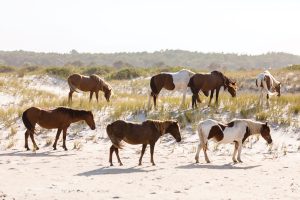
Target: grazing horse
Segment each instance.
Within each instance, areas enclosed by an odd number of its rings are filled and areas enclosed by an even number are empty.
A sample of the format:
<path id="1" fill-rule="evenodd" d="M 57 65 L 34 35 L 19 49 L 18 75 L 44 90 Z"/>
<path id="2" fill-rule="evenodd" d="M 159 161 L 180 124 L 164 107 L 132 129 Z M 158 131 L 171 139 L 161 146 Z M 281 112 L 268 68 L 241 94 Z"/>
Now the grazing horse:
<path id="1" fill-rule="evenodd" d="M 88 91 L 90 92 L 90 97 L 89 101 L 91 101 L 93 94 L 94 93 L 95 93 L 97 102 L 98 102 L 98 95 L 99 91 L 103 91 L 107 102 L 109 102 L 112 91 L 112 89 L 110 85 L 98 76 L 94 74 L 89 76 L 86 76 L 78 74 L 72 74 L 67 79 L 70 90 L 68 99 L 70 103 L 72 100 L 72 95 L 74 92 L 78 92 L 77 89 L 78 89 L 85 92 Z"/>
<path id="2" fill-rule="evenodd" d="M 256 86 L 261 88 L 260 102 L 262 102 L 264 93 L 266 94 L 267 100 L 268 102 L 269 100 L 269 95 L 275 95 L 277 94 L 278 98 L 281 94 L 280 91 L 281 87 L 281 83 L 274 78 L 267 69 L 265 72 L 258 74 L 256 81 Z"/>
<path id="3" fill-rule="evenodd" d="M 153 97 L 154 107 L 156 107 L 156 102 L 158 95 L 163 88 L 167 90 L 172 90 L 177 91 L 181 90 L 183 92 L 183 96 L 181 104 L 182 107 L 184 105 L 187 91 L 187 86 L 191 76 L 195 74 L 195 73 L 191 71 L 186 69 L 183 69 L 177 72 L 173 73 L 171 73 L 163 72 L 152 77 L 151 76 L 150 85 L 151 91 L 148 102 L 148 109 L 150 109 L 151 97 L 152 96 Z"/>
<path id="4" fill-rule="evenodd" d="M 56 145 L 60 135 L 61 131 L 63 131 L 63 146 L 64 150 L 67 150 L 66 144 L 66 140 L 67 130 L 71 123 L 74 123 L 79 121 L 84 120 L 92 130 L 95 130 L 95 124 L 93 115 L 91 111 L 77 110 L 72 109 L 63 107 L 59 107 L 55 109 L 51 110 L 46 110 L 36 107 L 32 107 L 23 112 L 22 119 L 24 124 L 26 128 L 25 137 L 25 149 L 30 150 L 28 146 L 28 137 L 30 136 L 35 149 L 37 150 L 39 149 L 35 142 L 34 137 L 35 125 L 37 124 L 42 127 L 48 129 L 58 129 L 57 132 L 54 144 L 53 145 L 54 150 L 56 150 Z"/>
<path id="5" fill-rule="evenodd" d="M 144 154 L 146 148 L 149 143 L 150 145 L 151 161 L 152 165 L 155 165 L 153 158 L 154 148 L 156 142 L 163 134 L 169 133 L 175 138 L 177 142 L 181 142 L 180 128 L 177 121 L 169 120 L 165 121 L 151 120 L 147 120 L 141 123 L 135 123 L 127 122 L 122 120 L 118 120 L 108 125 L 106 130 L 109 137 L 112 143 L 113 143 L 110 149 L 109 161 L 111 166 L 113 166 L 112 159 L 113 152 L 115 151 L 119 164 L 122 165 L 122 163 L 119 156 L 118 149 L 122 147 L 120 143 L 123 139 L 127 143 L 135 145 L 138 144 L 142 144 L 142 148 L 141 155 L 139 161 L 139 165 L 143 164 L 142 163 L 142 158 Z"/>
<path id="6" fill-rule="evenodd" d="M 197 109 L 197 100 L 200 104 L 202 102 L 201 101 L 199 97 L 199 93 L 200 89 L 205 95 L 206 96 L 208 96 L 210 90 L 211 92 L 210 96 L 209 105 L 210 105 L 215 89 L 216 91 L 216 104 L 218 104 L 218 98 L 220 89 L 223 85 L 225 91 L 227 88 L 229 93 L 230 93 L 232 97 L 236 96 L 237 87 L 236 82 L 235 82 L 228 78 L 222 73 L 218 71 L 212 71 L 212 72 L 208 74 L 204 74 L 198 73 L 192 76 L 189 81 L 188 86 L 189 87 L 190 87 L 193 94 L 192 99 L 192 108 L 196 107 Z"/>
<path id="7" fill-rule="evenodd" d="M 242 162 L 241 158 L 241 154 L 242 146 L 244 142 L 250 135 L 259 134 L 266 140 L 268 144 L 272 144 L 272 139 L 270 133 L 270 129 L 267 123 L 263 123 L 259 122 L 249 119 L 236 119 L 227 124 L 223 124 L 211 119 L 203 121 L 198 124 L 198 135 L 200 140 L 195 158 L 197 164 L 199 161 L 199 153 L 201 149 L 203 149 L 206 162 L 208 163 L 210 162 L 206 153 L 207 149 L 207 144 L 208 140 L 212 139 L 218 143 L 235 143 L 234 151 L 232 159 L 235 164 L 237 161 Z M 238 151 L 237 159 L 235 158 Z"/>

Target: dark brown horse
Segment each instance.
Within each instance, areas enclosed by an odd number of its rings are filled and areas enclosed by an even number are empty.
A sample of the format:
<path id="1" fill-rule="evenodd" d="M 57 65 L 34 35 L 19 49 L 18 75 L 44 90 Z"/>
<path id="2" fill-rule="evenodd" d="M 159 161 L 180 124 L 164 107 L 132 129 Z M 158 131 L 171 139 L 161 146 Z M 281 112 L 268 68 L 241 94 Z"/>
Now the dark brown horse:
<path id="1" fill-rule="evenodd" d="M 74 92 L 78 92 L 77 89 L 78 89 L 85 92 L 89 91 L 90 93 L 90 101 L 91 101 L 93 94 L 94 92 L 98 103 L 98 97 L 99 91 L 103 91 L 107 101 L 108 103 L 112 92 L 112 89 L 110 85 L 98 76 L 94 74 L 90 76 L 85 76 L 78 74 L 72 74 L 67 79 L 70 90 L 69 95 L 69 102 L 73 101 L 72 100 L 72 95 Z"/>
<path id="2" fill-rule="evenodd" d="M 225 91 L 227 88 L 229 93 L 234 97 L 236 96 L 237 87 L 236 82 L 233 81 L 218 71 L 213 71 L 209 74 L 202 74 L 198 73 L 192 76 L 189 81 L 188 86 L 189 87 L 190 87 L 193 94 L 192 99 L 192 108 L 197 107 L 197 100 L 200 104 L 202 102 L 201 101 L 199 97 L 199 93 L 200 89 L 207 97 L 209 93 L 211 90 L 209 104 L 210 105 L 215 89 L 216 91 L 216 104 L 218 104 L 218 100 L 220 88 L 223 86 Z"/>
<path id="3" fill-rule="evenodd" d="M 176 139 L 177 143 L 181 141 L 180 129 L 177 121 L 168 120 L 166 121 L 151 120 L 147 120 L 142 123 L 134 123 L 128 122 L 121 120 L 117 120 L 107 126 L 107 133 L 109 137 L 113 144 L 110 148 L 109 162 L 111 166 L 113 165 L 112 160 L 112 156 L 114 151 L 115 151 L 119 164 L 122 165 L 122 163 L 119 156 L 118 149 L 122 147 L 120 143 L 122 140 L 130 144 L 136 145 L 137 144 L 143 144 L 141 154 L 139 161 L 139 165 L 143 164 L 142 163 L 142 158 L 144 154 L 146 148 L 148 144 L 150 144 L 151 162 L 154 166 L 155 164 L 153 159 L 154 147 L 156 142 L 160 137 L 166 133 L 169 133 Z"/>
<path id="4" fill-rule="evenodd" d="M 54 150 L 56 150 L 56 145 L 60 135 L 61 131 L 63 131 L 63 149 L 67 150 L 66 144 L 66 140 L 67 130 L 71 123 L 77 122 L 83 120 L 87 123 L 89 127 L 93 130 L 95 129 L 95 124 L 93 115 L 91 111 L 77 110 L 72 109 L 63 107 L 59 107 L 55 109 L 51 110 L 46 110 L 36 107 L 32 107 L 23 112 L 22 119 L 24 124 L 27 129 L 25 133 L 25 149 L 30 150 L 28 146 L 28 137 L 30 136 L 35 149 L 37 150 L 39 149 L 35 142 L 34 137 L 34 132 L 36 123 L 37 124 L 42 127 L 48 129 L 58 129 L 57 132 L 54 144 L 53 145 Z"/>

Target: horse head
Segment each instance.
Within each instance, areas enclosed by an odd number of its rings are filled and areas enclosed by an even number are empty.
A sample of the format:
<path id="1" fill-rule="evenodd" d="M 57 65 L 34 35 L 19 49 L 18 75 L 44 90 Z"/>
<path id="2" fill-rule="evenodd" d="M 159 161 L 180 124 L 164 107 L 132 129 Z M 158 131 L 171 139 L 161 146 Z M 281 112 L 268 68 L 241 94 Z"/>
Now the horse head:
<path id="1" fill-rule="evenodd" d="M 279 82 L 275 87 L 275 91 L 279 94 L 276 96 L 280 97 L 281 95 L 280 91 L 281 89 L 281 83 Z"/>
<path id="2" fill-rule="evenodd" d="M 180 142 L 181 140 L 180 128 L 178 122 L 176 121 L 172 121 L 168 122 L 170 123 L 168 127 L 167 127 L 165 132 L 168 133 L 169 133 L 175 138 L 176 142 Z"/>
<path id="3" fill-rule="evenodd" d="M 104 94 L 105 98 L 107 101 L 108 103 L 110 100 L 110 98 L 112 94 L 112 88 L 108 87 L 106 88 L 105 86 L 104 90 Z"/>
<path id="4" fill-rule="evenodd" d="M 268 122 L 264 123 L 266 124 L 263 124 L 260 130 L 261 136 L 266 140 L 268 144 L 271 144 L 272 143 L 272 139 L 270 133 L 270 129 L 268 125 Z"/>
<path id="5" fill-rule="evenodd" d="M 229 79 L 228 78 L 228 82 L 224 88 L 225 89 L 227 88 L 229 93 L 230 93 L 232 97 L 236 97 L 236 93 L 238 88 L 236 82 L 237 81 L 233 81 Z"/>
<path id="6" fill-rule="evenodd" d="M 91 130 L 95 130 L 95 123 L 93 115 L 91 111 L 88 111 L 86 117 L 85 116 L 85 121 L 91 129 Z"/>

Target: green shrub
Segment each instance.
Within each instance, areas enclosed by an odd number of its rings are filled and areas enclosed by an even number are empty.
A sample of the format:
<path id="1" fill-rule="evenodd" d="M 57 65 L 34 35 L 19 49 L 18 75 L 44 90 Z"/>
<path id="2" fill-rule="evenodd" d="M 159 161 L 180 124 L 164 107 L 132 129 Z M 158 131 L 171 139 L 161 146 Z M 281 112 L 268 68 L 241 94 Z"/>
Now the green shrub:
<path id="1" fill-rule="evenodd" d="M 113 73 L 108 77 L 111 79 L 122 80 L 127 79 L 131 79 L 139 77 L 145 74 L 146 73 L 142 70 L 144 69 L 136 68 L 125 68 L 121 69 Z"/>
<path id="2" fill-rule="evenodd" d="M 0 66 L 0 73 L 7 73 L 15 71 L 15 68 L 14 67 L 6 66 Z"/>
<path id="3" fill-rule="evenodd" d="M 66 67 L 52 67 L 50 68 L 46 68 L 45 70 L 47 74 L 56 76 L 64 78 L 68 77 L 72 72 L 72 71 L 70 68 Z"/>
<path id="4" fill-rule="evenodd" d="M 88 67 L 84 68 L 81 70 L 82 74 L 86 75 L 90 75 L 95 74 L 102 76 L 106 75 L 110 73 L 114 70 L 112 67 L 102 66 L 100 67 Z"/>

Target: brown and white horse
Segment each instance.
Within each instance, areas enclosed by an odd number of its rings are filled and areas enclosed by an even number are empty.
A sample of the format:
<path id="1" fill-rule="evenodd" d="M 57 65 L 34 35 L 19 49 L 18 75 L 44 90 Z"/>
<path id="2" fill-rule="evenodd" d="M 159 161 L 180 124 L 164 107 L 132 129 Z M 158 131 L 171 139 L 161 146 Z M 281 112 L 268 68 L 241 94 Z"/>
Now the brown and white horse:
<path id="1" fill-rule="evenodd" d="M 266 140 L 268 144 L 272 144 L 272 139 L 270 133 L 270 129 L 267 123 L 258 122 L 250 119 L 236 119 L 227 124 L 223 124 L 211 119 L 207 119 L 209 120 L 201 121 L 198 125 L 198 129 L 199 143 L 197 151 L 195 158 L 197 164 L 199 161 L 199 153 L 201 149 L 203 149 L 206 162 L 208 163 L 210 162 L 206 153 L 207 149 L 207 144 L 208 140 L 212 139 L 218 143 L 235 143 L 234 151 L 232 159 L 234 163 L 238 161 L 242 162 L 241 158 L 241 154 L 242 146 L 244 142 L 250 135 L 259 134 Z M 237 160 L 236 159 L 236 155 L 238 151 Z"/>
<path id="2" fill-rule="evenodd" d="M 256 81 L 256 86 L 262 89 L 261 90 L 260 98 L 259 102 L 263 103 L 263 95 L 266 94 L 267 102 L 268 104 L 269 102 L 269 96 L 277 94 L 278 98 L 281 94 L 280 90 L 281 88 L 281 83 L 274 78 L 268 70 L 267 70 L 258 75 Z"/>
<path id="3" fill-rule="evenodd" d="M 218 71 L 212 71 L 211 73 L 205 74 L 198 73 L 192 76 L 189 81 L 188 86 L 189 87 L 190 87 L 193 94 L 192 99 L 192 108 L 197 107 L 197 102 L 201 103 L 199 96 L 200 89 L 205 95 L 206 96 L 208 96 L 210 90 L 211 92 L 210 96 L 209 105 L 210 105 L 215 89 L 216 91 L 216 105 L 218 102 L 218 98 L 220 89 L 223 85 L 224 89 L 224 90 L 228 89 L 228 91 L 234 98 L 236 95 L 237 87 L 236 82 L 233 81 Z"/>
<path id="4" fill-rule="evenodd" d="M 184 105 L 187 91 L 188 87 L 187 86 L 191 76 L 195 74 L 195 73 L 191 71 L 186 69 L 183 69 L 177 72 L 173 73 L 171 73 L 163 72 L 152 77 L 151 76 L 150 85 L 151 91 L 148 102 L 148 109 L 150 109 L 151 99 L 151 97 L 153 97 L 154 107 L 156 107 L 156 104 L 157 98 L 160 92 L 163 88 L 167 90 L 177 91 L 181 91 L 183 92 L 183 96 L 181 104 L 181 106 Z"/>
<path id="5" fill-rule="evenodd" d="M 112 90 L 111 86 L 97 75 L 94 74 L 89 76 L 86 76 L 78 74 L 72 74 L 67 79 L 70 90 L 69 95 L 69 102 L 73 101 L 72 100 L 72 95 L 74 92 L 78 92 L 77 89 L 78 89 L 85 92 L 89 91 L 90 93 L 90 98 L 89 100 L 91 101 L 93 94 L 94 93 L 95 93 L 97 102 L 98 102 L 98 95 L 99 91 L 103 91 L 107 102 L 109 102 L 112 91 Z"/>

